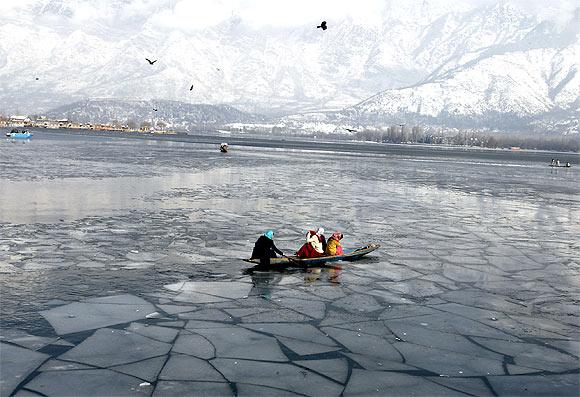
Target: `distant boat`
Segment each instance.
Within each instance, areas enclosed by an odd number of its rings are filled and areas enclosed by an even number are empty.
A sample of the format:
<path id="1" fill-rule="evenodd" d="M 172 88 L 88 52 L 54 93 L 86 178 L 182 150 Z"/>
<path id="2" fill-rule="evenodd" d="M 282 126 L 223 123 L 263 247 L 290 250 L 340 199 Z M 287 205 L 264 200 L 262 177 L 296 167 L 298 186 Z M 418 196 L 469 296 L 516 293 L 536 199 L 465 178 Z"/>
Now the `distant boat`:
<path id="1" fill-rule="evenodd" d="M 221 143 L 220 146 L 220 152 L 225 153 L 227 153 L 229 148 L 229 147 L 227 143 Z"/>
<path id="2" fill-rule="evenodd" d="M 25 130 L 20 131 L 16 129 L 14 129 L 9 132 L 6 133 L 6 136 L 11 138 L 18 139 L 26 139 L 30 138 L 34 135 L 33 134 Z"/>
<path id="3" fill-rule="evenodd" d="M 563 168 L 570 168 L 571 166 L 570 162 L 565 164 L 549 164 L 550 167 Z"/>

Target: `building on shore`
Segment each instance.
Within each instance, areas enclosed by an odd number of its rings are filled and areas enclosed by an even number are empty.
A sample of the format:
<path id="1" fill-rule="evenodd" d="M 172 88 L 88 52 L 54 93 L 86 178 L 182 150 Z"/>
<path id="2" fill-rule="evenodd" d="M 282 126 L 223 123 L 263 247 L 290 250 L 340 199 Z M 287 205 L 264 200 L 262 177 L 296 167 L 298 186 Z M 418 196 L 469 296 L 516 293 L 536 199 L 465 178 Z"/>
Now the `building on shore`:
<path id="1" fill-rule="evenodd" d="M 132 128 L 125 124 L 121 124 L 87 123 L 80 123 L 72 121 L 66 118 L 60 119 L 49 119 L 45 116 L 30 117 L 28 116 L 13 115 L 8 117 L 4 117 L 0 116 L 0 127 L 12 127 L 21 128 L 25 127 L 51 129 L 76 129 L 100 131 L 136 132 L 156 134 L 174 134 L 175 132 L 170 130 L 153 128 L 154 127 L 142 128 Z"/>

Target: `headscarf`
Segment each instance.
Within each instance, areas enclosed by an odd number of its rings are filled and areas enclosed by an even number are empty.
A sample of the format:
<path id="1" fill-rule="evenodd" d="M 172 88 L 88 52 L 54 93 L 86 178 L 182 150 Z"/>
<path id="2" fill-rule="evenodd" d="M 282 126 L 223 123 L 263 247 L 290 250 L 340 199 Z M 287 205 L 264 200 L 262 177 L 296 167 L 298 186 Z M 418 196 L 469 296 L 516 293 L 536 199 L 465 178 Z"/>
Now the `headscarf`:
<path id="1" fill-rule="evenodd" d="M 320 227 L 319 227 L 316 233 L 316 234 L 321 235 L 324 233 L 324 228 Z"/>
<path id="2" fill-rule="evenodd" d="M 266 231 L 263 235 L 270 239 L 270 240 L 274 240 L 273 239 L 274 234 L 272 230 L 267 230 L 269 231 Z"/>
<path id="3" fill-rule="evenodd" d="M 339 241 L 343 238 L 343 234 L 339 232 L 336 232 L 332 234 L 331 238 L 337 240 L 335 241 Z"/>

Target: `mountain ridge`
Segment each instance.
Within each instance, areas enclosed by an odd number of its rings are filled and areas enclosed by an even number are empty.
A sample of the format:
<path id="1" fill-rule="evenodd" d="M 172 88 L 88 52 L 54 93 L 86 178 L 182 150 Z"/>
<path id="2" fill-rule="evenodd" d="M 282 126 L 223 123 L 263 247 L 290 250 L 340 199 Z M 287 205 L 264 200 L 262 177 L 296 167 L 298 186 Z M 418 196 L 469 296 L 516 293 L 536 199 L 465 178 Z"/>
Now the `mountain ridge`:
<path id="1" fill-rule="evenodd" d="M 159 99 L 188 103 L 227 104 L 243 111 L 277 116 L 318 111 L 333 111 L 353 114 L 380 113 L 386 118 L 401 115 L 433 116 L 458 114 L 458 118 L 478 116 L 476 126 L 487 127 L 483 115 L 504 112 L 509 119 L 514 112 L 525 119 L 563 110 L 565 119 L 579 116 L 579 43 L 580 7 L 568 24 L 556 25 L 505 2 L 482 6 L 462 3 L 456 7 L 428 0 L 412 0 L 404 4 L 388 1 L 384 4 L 380 23 L 365 25 L 347 18 L 329 22 L 329 29 L 323 33 L 309 25 L 282 27 L 253 27 L 237 15 L 201 30 L 161 29 L 155 15 L 135 15 L 116 18 L 127 2 L 106 0 L 117 24 L 97 16 L 89 24 L 79 24 L 75 18 L 85 1 L 33 0 L 18 21 L 0 16 L 0 113 L 23 109 L 35 113 L 89 98 L 101 98 L 151 101 Z M 155 65 L 146 64 L 145 57 L 159 59 Z M 544 123 L 544 128 L 552 128 L 555 123 Z"/>

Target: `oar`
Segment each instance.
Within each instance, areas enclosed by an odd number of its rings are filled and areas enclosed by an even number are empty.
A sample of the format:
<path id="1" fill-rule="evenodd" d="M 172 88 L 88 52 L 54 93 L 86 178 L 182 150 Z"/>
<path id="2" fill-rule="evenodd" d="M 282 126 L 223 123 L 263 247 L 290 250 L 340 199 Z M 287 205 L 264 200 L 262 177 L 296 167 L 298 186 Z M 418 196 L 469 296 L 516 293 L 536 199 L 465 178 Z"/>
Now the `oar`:
<path id="1" fill-rule="evenodd" d="M 304 267 L 304 264 L 298 261 L 283 254 L 281 256 L 287 259 L 292 263 L 296 265 L 299 265 L 300 267 Z"/>

